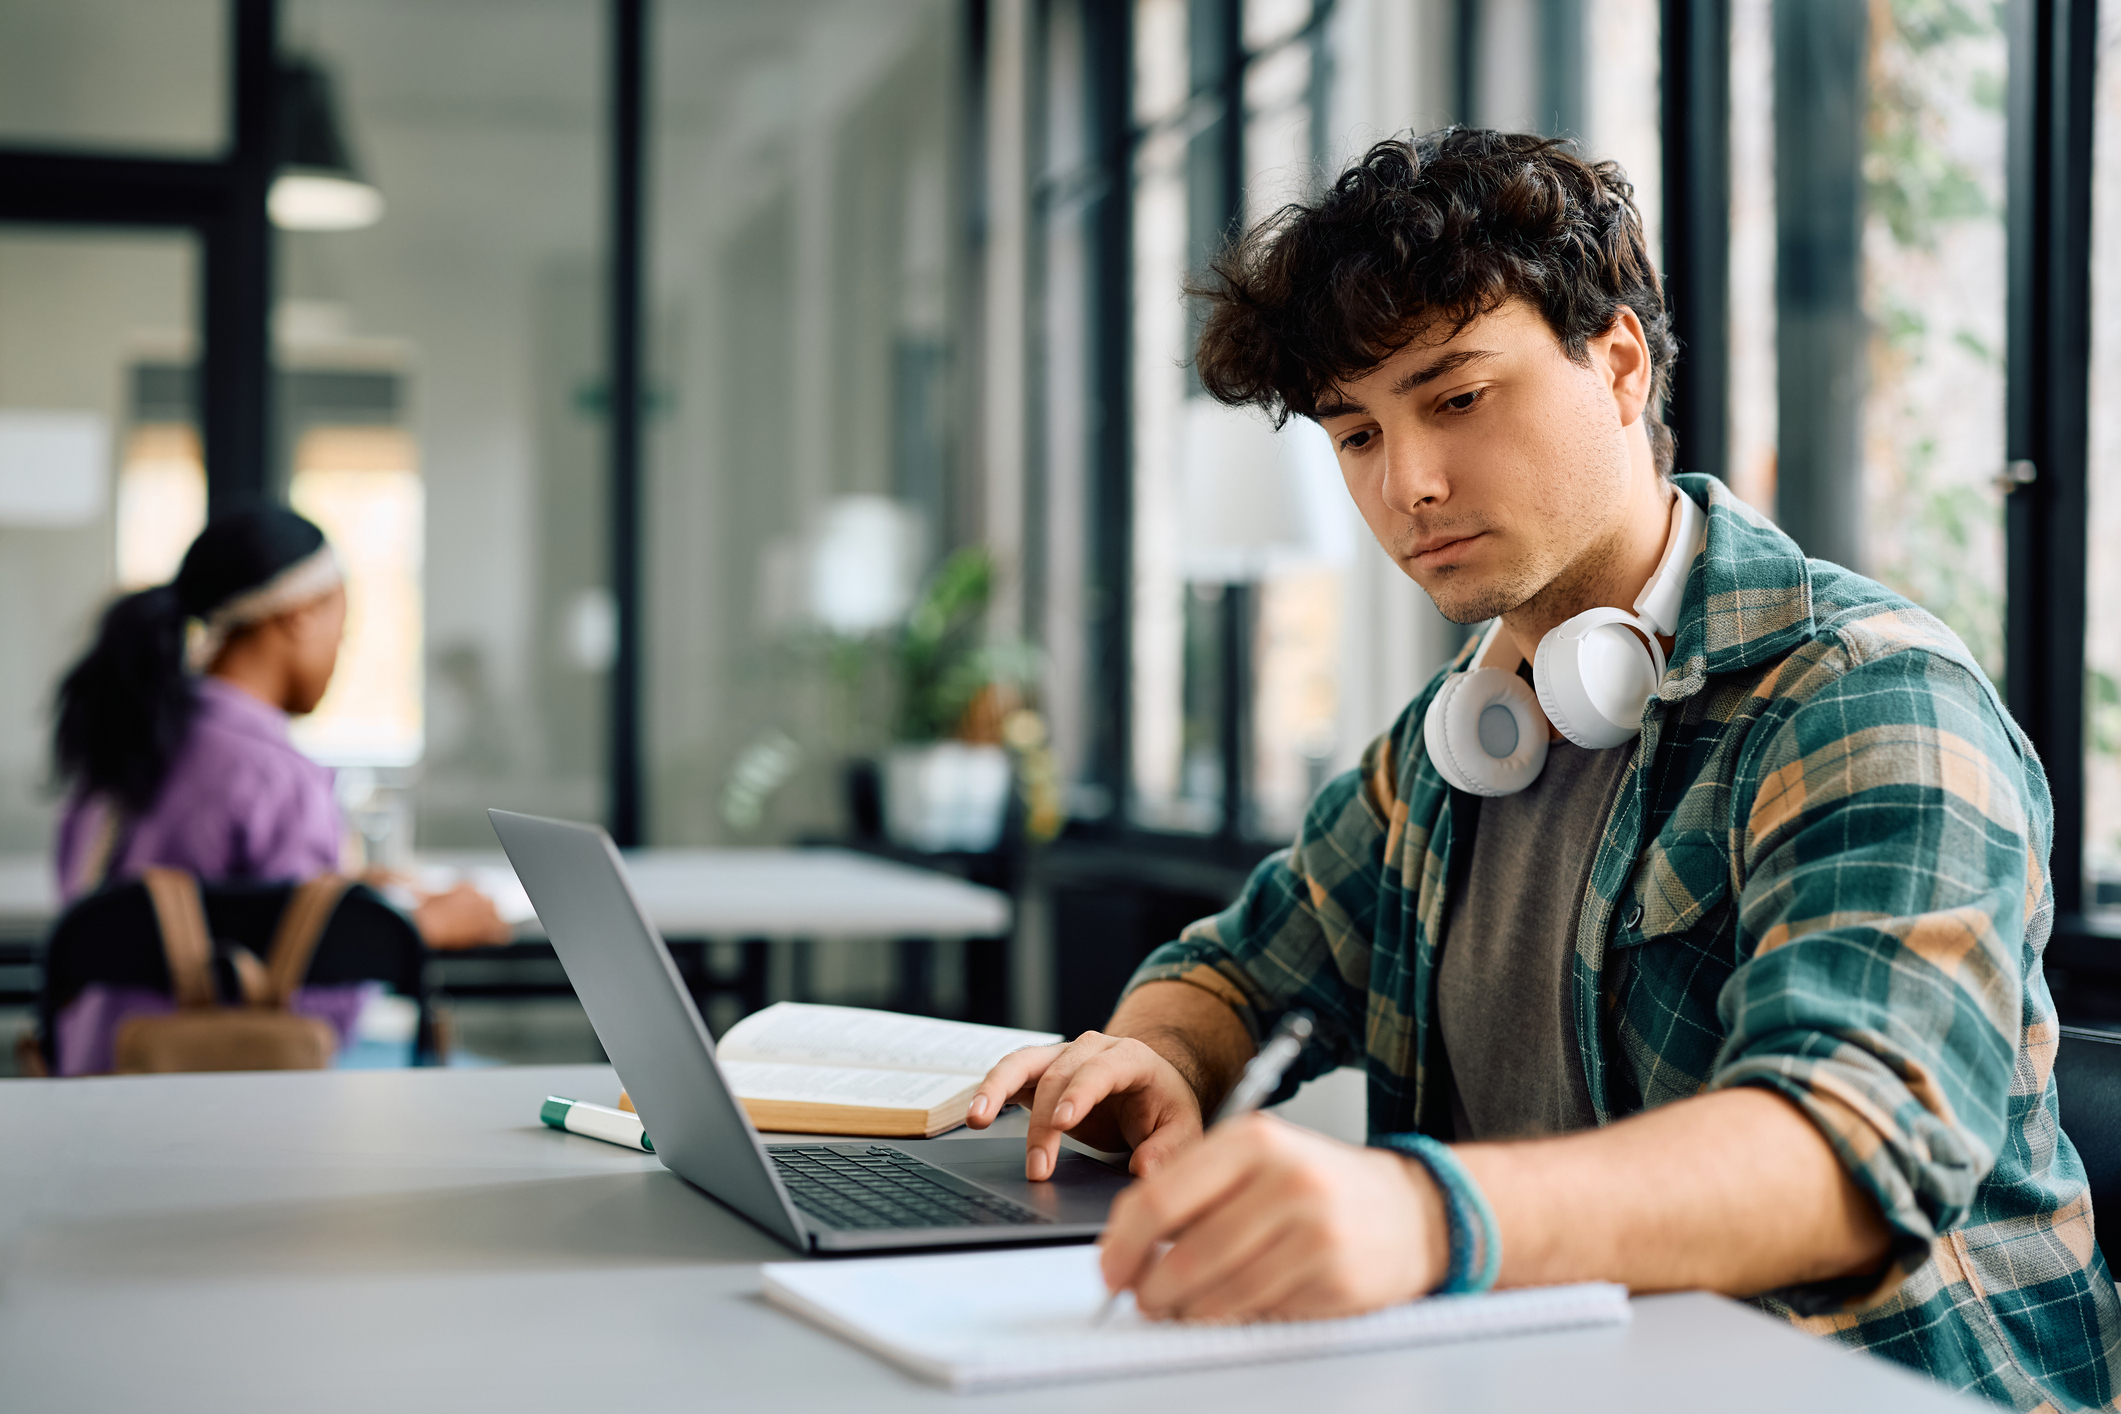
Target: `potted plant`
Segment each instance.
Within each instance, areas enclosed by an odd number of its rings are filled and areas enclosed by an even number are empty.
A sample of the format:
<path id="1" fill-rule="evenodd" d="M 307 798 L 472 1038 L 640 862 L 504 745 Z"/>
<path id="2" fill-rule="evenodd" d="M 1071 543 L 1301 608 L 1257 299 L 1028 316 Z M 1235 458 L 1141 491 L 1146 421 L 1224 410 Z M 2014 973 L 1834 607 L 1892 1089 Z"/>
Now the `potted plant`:
<path id="1" fill-rule="evenodd" d="M 992 851 L 1002 838 L 1014 786 L 1025 799 L 1027 832 L 1037 840 L 1058 833 L 1058 791 L 1046 746 L 1044 725 L 1025 700 L 1035 667 L 1032 650 L 1020 643 L 989 644 L 983 629 L 995 571 L 986 550 L 970 546 L 951 555 L 935 572 L 898 629 L 892 647 L 899 691 L 894 744 L 882 755 L 881 776 L 884 833 L 897 845 L 927 851 Z"/>

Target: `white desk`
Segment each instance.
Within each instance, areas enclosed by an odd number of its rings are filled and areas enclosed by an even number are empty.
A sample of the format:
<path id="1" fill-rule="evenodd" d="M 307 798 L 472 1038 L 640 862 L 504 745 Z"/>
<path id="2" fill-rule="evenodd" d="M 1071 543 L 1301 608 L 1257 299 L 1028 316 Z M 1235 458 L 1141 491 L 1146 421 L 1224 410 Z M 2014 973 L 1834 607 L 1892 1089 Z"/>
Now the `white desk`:
<path id="1" fill-rule="evenodd" d="M 952 877 L 840 849 L 644 849 L 627 853 L 627 867 L 641 901 L 658 928 L 673 937 L 751 937 L 781 939 L 848 936 L 958 938 L 999 936 L 1010 930 L 1010 900 L 1005 894 Z M 59 913 L 58 896 L 47 856 L 0 856 L 0 934 L 40 936 Z M 526 923 L 535 937 L 535 916 L 500 851 L 436 851 L 418 856 L 421 868 L 468 876 L 495 896 L 512 922 Z"/>
<path id="2" fill-rule="evenodd" d="M 647 849 L 625 852 L 626 869 L 645 911 L 666 936 L 687 937 L 795 939 L 845 936 L 959 938 L 999 936 L 1009 930 L 1012 909 L 1007 894 L 950 876 L 843 849 Z M 438 851 L 419 854 L 421 868 L 469 878 L 497 900 L 505 917 L 536 933 L 535 916 L 505 856 L 499 851 Z"/>
<path id="3" fill-rule="evenodd" d="M 970 1397 L 936 1391 L 762 1303 L 756 1264 L 792 1254 L 642 1155 L 542 1128 L 534 1112 L 547 1092 L 608 1100 L 617 1081 L 601 1067 L 0 1082 L 0 1403 L 10 1410 L 569 1411 L 1041 1411 L 1108 1414 L 1557 1409 L 1573 1414 L 1938 1411 L 1982 1409 L 1899 1369 L 1807 1337 L 1737 1304 L 1699 1295 L 1642 1299 L 1631 1327 Z"/>

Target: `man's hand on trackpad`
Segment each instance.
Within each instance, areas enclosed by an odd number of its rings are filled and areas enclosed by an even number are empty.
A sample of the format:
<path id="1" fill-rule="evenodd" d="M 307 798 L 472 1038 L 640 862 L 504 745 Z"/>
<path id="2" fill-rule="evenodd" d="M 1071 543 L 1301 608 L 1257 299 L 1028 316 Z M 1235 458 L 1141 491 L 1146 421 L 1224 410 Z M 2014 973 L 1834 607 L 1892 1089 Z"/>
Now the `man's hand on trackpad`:
<path id="1" fill-rule="evenodd" d="M 1083 1143 L 1106 1152 L 1132 1148 L 1130 1170 L 1144 1178 L 1203 1132 L 1200 1105 L 1193 1088 L 1172 1064 L 1143 1042 L 1091 1031 L 1069 1044 L 1024 1048 L 1005 1057 L 989 1073 L 971 1101 L 967 1122 L 973 1128 L 986 1128 L 1009 1102 L 1022 1104 L 1031 1110 L 1026 1157 L 1026 1176 L 1036 1181 L 1050 1178 L 1056 1167 L 1061 1134 L 1072 1134 Z"/>

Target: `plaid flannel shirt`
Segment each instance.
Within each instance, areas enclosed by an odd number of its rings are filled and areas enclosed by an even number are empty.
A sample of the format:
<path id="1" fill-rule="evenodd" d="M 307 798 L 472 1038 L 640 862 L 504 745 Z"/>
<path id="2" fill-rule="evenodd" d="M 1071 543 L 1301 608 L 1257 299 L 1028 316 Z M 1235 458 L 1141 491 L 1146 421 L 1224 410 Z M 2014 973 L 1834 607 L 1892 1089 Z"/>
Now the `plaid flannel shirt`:
<path id="1" fill-rule="evenodd" d="M 2036 755 L 1959 639 L 1938 620 L 1869 580 L 1816 560 L 1710 478 L 1687 475 L 1678 484 L 1709 511 L 1706 545 L 1692 567 L 1673 651 L 1597 848 L 1575 938 L 1572 1008 L 1585 1077 L 1598 1122 L 1734 1084 L 1769 1087 L 1801 1107 L 1884 1215 L 1893 1239 L 1883 1271 L 1769 1294 L 1756 1303 L 1795 1322 L 2017 1408 L 2113 1407 L 2121 1377 L 2121 1302 L 2096 1245 L 2084 1166 L 2059 1125 L 2053 1067 L 2058 1025 L 2039 961 L 2052 925 L 2050 800 Z M 1441 673 L 1352 770 L 1319 792 L 1293 846 L 1262 863 L 1234 905 L 1153 953 L 1129 984 L 1174 979 L 1205 987 L 1232 1006 L 1257 1040 L 1298 1004 L 1317 1014 L 1320 1035 L 1283 1088 L 1345 1063 L 1367 1069 L 1370 1132 L 1451 1135 L 1449 1065 L 1436 1019 L 1438 966 L 1451 896 L 1469 857 L 1478 799 L 1450 789 L 1427 759 L 1420 725 Z"/>

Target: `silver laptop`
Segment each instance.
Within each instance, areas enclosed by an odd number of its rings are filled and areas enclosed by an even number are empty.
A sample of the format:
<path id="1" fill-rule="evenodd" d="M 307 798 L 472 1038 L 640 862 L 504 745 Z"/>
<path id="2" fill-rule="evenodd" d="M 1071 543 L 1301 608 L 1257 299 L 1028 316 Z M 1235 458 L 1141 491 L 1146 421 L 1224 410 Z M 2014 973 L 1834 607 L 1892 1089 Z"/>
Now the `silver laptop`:
<path id="1" fill-rule="evenodd" d="M 491 810 L 488 815 L 586 1012 L 667 1168 L 794 1247 L 822 1252 L 1094 1238 L 1127 1177 L 1087 1155 L 1064 1148 L 1053 1179 L 1035 1184 L 1023 1177 L 1024 1143 L 1019 1137 L 763 1144 L 718 1067 L 712 1039 L 659 933 L 641 910 L 612 840 L 598 827 Z"/>

